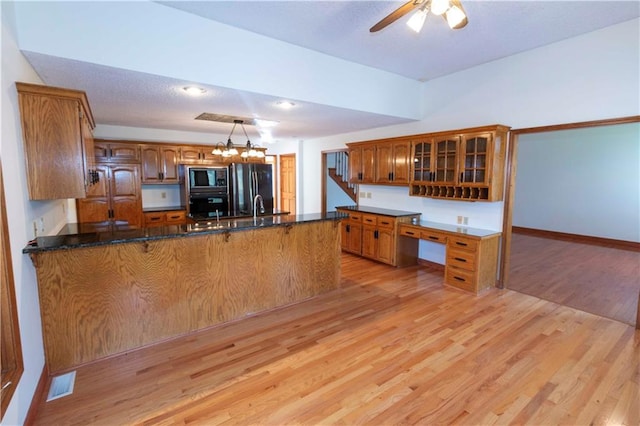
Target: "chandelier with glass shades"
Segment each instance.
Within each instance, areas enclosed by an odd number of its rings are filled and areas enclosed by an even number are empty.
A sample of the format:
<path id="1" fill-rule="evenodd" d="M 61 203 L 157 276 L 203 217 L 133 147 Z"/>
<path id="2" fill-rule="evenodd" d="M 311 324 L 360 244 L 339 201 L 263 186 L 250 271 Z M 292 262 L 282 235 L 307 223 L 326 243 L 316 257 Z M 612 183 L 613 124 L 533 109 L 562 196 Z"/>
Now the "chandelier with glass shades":
<path id="1" fill-rule="evenodd" d="M 240 154 L 241 158 L 264 158 L 265 156 L 264 152 L 260 150 L 257 150 L 250 140 L 244 126 L 244 121 L 236 119 L 228 138 L 226 145 L 221 142 L 217 143 L 212 152 L 213 155 L 218 155 L 226 158 L 238 155 L 239 151 L 233 143 L 231 138 L 238 124 L 239 124 L 243 131 L 247 140 L 247 142 L 244 151 Z"/>

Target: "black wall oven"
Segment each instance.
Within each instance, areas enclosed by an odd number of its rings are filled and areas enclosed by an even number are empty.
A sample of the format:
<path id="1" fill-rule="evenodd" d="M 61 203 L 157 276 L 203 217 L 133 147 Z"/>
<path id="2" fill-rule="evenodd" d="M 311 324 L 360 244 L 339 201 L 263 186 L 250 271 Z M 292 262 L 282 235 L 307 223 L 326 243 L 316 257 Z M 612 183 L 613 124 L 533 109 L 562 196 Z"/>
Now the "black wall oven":
<path id="1" fill-rule="evenodd" d="M 221 218 L 224 217 L 229 216 L 229 199 L 227 193 L 201 192 L 195 193 L 191 192 L 189 199 L 189 213 L 191 217 L 197 220 L 202 219 L 214 219 L 217 217 Z"/>
<path id="2" fill-rule="evenodd" d="M 182 195 L 186 205 L 188 215 L 195 220 L 207 220 L 226 217 L 230 215 L 229 193 L 228 180 L 228 169 L 224 167 L 188 166 L 183 166 L 184 184 L 181 189 Z"/>

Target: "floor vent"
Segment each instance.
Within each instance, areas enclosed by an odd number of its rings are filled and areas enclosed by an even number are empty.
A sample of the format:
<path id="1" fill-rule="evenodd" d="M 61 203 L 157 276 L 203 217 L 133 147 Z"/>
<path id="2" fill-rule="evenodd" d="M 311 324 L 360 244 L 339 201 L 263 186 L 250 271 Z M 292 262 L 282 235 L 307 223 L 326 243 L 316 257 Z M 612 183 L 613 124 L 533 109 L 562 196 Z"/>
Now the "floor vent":
<path id="1" fill-rule="evenodd" d="M 76 371 L 70 372 L 53 378 L 50 387 L 47 399 L 47 402 L 53 400 L 69 395 L 73 393 Z"/>

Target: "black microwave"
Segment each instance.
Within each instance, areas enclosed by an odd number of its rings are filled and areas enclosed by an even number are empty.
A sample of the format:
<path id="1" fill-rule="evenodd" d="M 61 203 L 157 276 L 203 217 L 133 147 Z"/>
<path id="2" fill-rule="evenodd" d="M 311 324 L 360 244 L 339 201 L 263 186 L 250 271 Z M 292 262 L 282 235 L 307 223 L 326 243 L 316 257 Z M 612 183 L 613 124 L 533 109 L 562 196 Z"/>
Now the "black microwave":
<path id="1" fill-rule="evenodd" d="M 206 190 L 210 189 L 223 190 L 227 193 L 228 183 L 228 172 L 227 168 L 221 167 L 189 167 L 188 182 L 191 190 Z"/>

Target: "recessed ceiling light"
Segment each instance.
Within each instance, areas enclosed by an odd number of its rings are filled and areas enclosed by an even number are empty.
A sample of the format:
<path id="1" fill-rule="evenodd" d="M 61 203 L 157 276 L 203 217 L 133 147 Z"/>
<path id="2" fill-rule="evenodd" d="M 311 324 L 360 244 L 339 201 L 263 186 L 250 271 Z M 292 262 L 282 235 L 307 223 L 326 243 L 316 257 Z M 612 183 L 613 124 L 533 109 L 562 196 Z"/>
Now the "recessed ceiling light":
<path id="1" fill-rule="evenodd" d="M 183 88 L 184 91 L 191 96 L 199 96 L 207 92 L 204 88 L 202 88 L 194 86 L 187 86 Z"/>
<path id="2" fill-rule="evenodd" d="M 285 100 L 276 102 L 276 105 L 283 109 L 290 109 L 294 107 L 295 105 L 296 104 L 290 101 L 283 101 Z"/>

